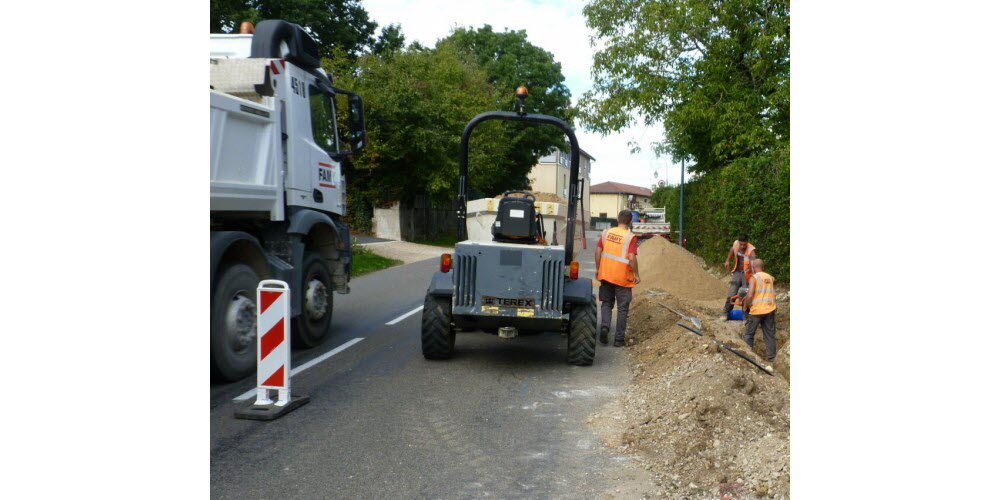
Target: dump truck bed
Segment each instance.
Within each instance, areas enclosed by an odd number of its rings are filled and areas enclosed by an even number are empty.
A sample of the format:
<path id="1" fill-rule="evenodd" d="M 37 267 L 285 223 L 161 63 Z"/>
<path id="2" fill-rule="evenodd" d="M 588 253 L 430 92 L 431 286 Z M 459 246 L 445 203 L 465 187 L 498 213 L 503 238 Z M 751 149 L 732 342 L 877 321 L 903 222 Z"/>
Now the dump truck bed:
<path id="1" fill-rule="evenodd" d="M 264 103 L 255 102 L 215 90 L 211 90 L 211 139 L 210 143 L 211 161 L 211 211 L 216 212 L 259 212 L 273 220 L 282 220 L 284 216 L 283 187 L 281 182 L 279 129 L 274 110 Z"/>

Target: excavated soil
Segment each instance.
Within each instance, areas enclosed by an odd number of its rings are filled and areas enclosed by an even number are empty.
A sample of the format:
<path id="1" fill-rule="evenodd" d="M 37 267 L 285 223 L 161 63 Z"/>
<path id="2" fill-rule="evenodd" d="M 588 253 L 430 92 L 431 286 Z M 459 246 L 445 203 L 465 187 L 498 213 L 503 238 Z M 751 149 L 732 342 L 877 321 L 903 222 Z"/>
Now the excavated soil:
<path id="1" fill-rule="evenodd" d="M 760 330 L 752 352 L 741 339 L 743 322 L 723 320 L 720 310 L 725 297 L 726 277 L 711 275 L 697 257 L 658 237 L 642 243 L 639 253 L 641 284 L 635 288 L 630 314 L 627 340 L 632 382 L 623 397 L 591 419 L 623 421 L 621 434 L 604 435 L 605 443 L 623 452 L 638 455 L 660 489 L 659 496 L 673 498 L 787 498 L 789 494 L 789 293 L 783 288 L 778 295 L 777 353 L 772 376 L 717 345 L 723 343 L 767 367 Z M 676 325 L 680 322 L 693 326 L 667 307 L 702 320 L 702 338 Z"/>
<path id="2" fill-rule="evenodd" d="M 539 192 L 531 192 L 535 197 L 535 201 L 542 202 L 549 202 L 560 203 L 567 204 L 566 200 L 553 193 Z M 523 195 L 519 194 L 511 194 L 510 197 L 523 197 Z M 503 194 L 498 195 L 494 197 L 497 199 L 502 198 Z"/>
<path id="3" fill-rule="evenodd" d="M 659 288 L 678 296 L 693 300 L 709 300 L 724 296 L 728 287 L 703 269 L 704 264 L 691 253 L 661 237 L 657 236 L 644 241 L 639 247 L 637 257 L 639 265 L 640 284 L 636 286 L 636 292 L 652 288 Z"/>

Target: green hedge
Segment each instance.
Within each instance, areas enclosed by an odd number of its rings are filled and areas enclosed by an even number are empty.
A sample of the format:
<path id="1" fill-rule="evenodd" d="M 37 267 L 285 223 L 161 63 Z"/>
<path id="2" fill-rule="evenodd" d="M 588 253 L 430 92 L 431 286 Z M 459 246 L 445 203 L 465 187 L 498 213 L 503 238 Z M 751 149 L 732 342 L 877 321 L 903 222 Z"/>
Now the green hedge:
<path id="1" fill-rule="evenodd" d="M 685 185 L 685 211 L 684 230 L 688 249 L 704 258 L 709 265 L 722 266 L 732 241 L 745 231 L 756 248 L 758 256 L 766 261 L 766 270 L 779 281 L 790 283 L 790 165 L 787 148 L 771 154 L 740 160 L 720 169 L 698 177 Z M 673 229 L 678 229 L 678 215 L 679 199 L 677 186 L 656 189 L 653 201 L 655 206 L 675 207 L 667 213 Z"/>
<path id="2" fill-rule="evenodd" d="M 372 223 L 373 211 L 373 207 L 369 199 L 365 193 L 350 189 L 351 185 L 348 185 L 347 202 L 347 212 L 345 215 L 345 219 L 350 229 L 352 236 L 358 234 L 371 234 L 373 231 Z"/>

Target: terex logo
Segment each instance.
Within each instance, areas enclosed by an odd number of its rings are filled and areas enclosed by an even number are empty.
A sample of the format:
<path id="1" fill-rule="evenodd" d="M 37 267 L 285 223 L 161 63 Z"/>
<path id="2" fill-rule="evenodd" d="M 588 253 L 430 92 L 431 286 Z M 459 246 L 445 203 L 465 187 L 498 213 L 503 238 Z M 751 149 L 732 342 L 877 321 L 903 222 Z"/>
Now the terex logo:
<path id="1" fill-rule="evenodd" d="M 488 296 L 482 296 L 482 305 L 493 305 L 503 307 L 534 308 L 534 299 L 528 298 L 523 298 L 519 299 Z"/>

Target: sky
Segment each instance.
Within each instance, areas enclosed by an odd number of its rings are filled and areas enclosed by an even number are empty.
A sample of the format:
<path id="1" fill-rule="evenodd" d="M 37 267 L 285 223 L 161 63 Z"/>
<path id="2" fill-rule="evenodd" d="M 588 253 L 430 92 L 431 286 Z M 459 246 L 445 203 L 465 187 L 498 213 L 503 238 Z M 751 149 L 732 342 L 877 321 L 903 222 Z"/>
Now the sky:
<path id="1" fill-rule="evenodd" d="M 362 0 L 362 4 L 379 27 L 398 23 L 408 43 L 415 40 L 426 46 L 433 46 L 438 39 L 448 36 L 457 27 L 478 27 L 489 23 L 496 31 L 525 29 L 529 41 L 553 54 L 556 61 L 560 63 L 574 103 L 591 87 L 591 64 L 594 51 L 590 43 L 590 31 L 586 26 L 583 10 L 584 1 L 570 0 Z M 662 139 L 662 126 L 646 127 L 637 115 L 636 125 L 619 133 L 604 136 L 587 131 L 578 123 L 576 132 L 581 148 L 596 158 L 591 177 L 591 184 L 613 181 L 648 187 L 655 182 L 654 171 L 672 185 L 680 182 L 680 166 L 671 164 L 668 158 L 656 158 L 649 145 Z M 635 141 L 642 149 L 641 153 L 631 154 L 629 141 Z"/>

